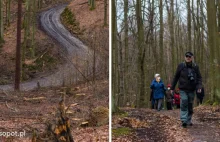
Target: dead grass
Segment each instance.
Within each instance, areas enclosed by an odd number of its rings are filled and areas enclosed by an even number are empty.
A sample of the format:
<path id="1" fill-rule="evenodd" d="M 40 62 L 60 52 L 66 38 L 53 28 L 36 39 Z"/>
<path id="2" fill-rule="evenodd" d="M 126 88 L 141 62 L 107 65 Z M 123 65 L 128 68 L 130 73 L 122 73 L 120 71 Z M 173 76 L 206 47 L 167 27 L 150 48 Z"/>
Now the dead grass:
<path id="1" fill-rule="evenodd" d="M 79 23 L 80 30 L 84 32 L 83 33 L 82 35 L 78 35 L 81 40 L 88 46 L 93 49 L 95 46 L 97 51 L 97 48 L 99 53 L 99 54 L 105 56 L 105 57 L 108 56 L 108 46 L 109 40 L 108 42 L 109 32 L 109 26 L 104 27 L 104 0 L 97 0 L 96 3 L 96 7 L 94 10 L 90 10 L 90 8 L 87 2 L 87 0 L 73 0 L 68 7 L 71 9 L 75 16 L 76 21 Z M 108 6 L 107 7 L 107 23 L 109 23 L 109 19 Z"/>
<path id="2" fill-rule="evenodd" d="M 84 2 L 88 2 L 88 0 L 75 0 L 70 3 L 69 8 L 72 9 L 72 12 L 75 13 L 75 16 L 77 20 L 80 24 L 80 29 L 91 30 L 91 29 L 94 30 L 97 28 L 102 28 L 104 24 L 104 0 L 96 0 L 96 8 L 94 10 L 90 10 L 89 4 Z M 84 3 L 85 3 L 86 4 L 81 4 Z M 109 21 L 107 21 L 108 24 Z M 106 19 L 109 20 L 108 18 Z M 108 28 L 107 26 L 106 28 Z M 108 13 L 108 10 L 107 11 Z"/>
<path id="3" fill-rule="evenodd" d="M 11 15 L 12 13 L 10 26 L 5 28 L 4 34 L 4 38 L 5 42 L 2 47 L 0 51 L 0 67 L 1 65 L 0 72 L 1 72 L 0 79 L 0 84 L 8 84 L 13 83 L 14 79 L 15 62 L 16 40 L 16 33 L 17 35 L 16 26 L 17 26 L 16 19 L 17 6 L 17 2 L 13 0 L 11 4 Z M 37 52 L 36 50 L 36 56 L 40 56 L 42 50 L 43 52 L 46 48 L 51 47 L 50 52 L 46 53 L 51 57 L 58 62 L 54 64 L 51 66 L 45 62 L 45 66 L 33 72 L 37 72 L 34 78 L 42 75 L 46 72 L 50 71 L 56 68 L 57 64 L 60 64 L 62 61 L 62 57 L 58 54 L 59 45 L 54 42 L 54 40 L 49 37 L 43 32 L 39 29 L 39 26 L 37 22 L 37 25 L 38 29 L 36 30 L 35 39 Z M 33 71 L 27 68 L 25 71 L 26 77 L 23 79 L 27 80 L 33 78 L 33 75 L 29 76 L 31 75 Z M 23 29 L 22 32 L 22 40 L 23 42 L 24 31 Z M 45 1 L 45 2 L 49 3 L 49 0 Z M 23 7 L 24 9 L 24 4 Z M 27 51 L 29 50 L 28 48 Z"/>
<path id="4" fill-rule="evenodd" d="M 30 141 L 31 139 L 34 128 L 39 135 L 46 129 L 45 124 L 49 121 L 54 119 L 58 104 L 61 98 L 60 93 L 63 89 L 62 87 L 60 88 L 52 88 L 18 93 L 14 92 L 0 93 L 0 131 L 17 131 L 19 132 L 25 130 L 26 132 L 25 138 L 19 138 L 13 137 L 15 141 Z M 86 140 L 96 141 L 98 139 L 102 141 L 108 141 L 108 123 L 105 123 L 96 127 L 88 127 L 84 128 L 80 127 L 81 123 L 89 120 L 91 110 L 99 108 L 108 108 L 108 81 L 103 80 L 98 82 L 97 83 L 97 90 L 95 95 L 92 91 L 92 87 L 85 84 L 76 85 L 70 86 L 71 90 L 76 90 L 71 93 L 73 94 L 66 95 L 66 106 L 70 106 L 68 114 L 72 128 L 72 131 L 71 131 L 75 141 Z M 85 94 L 82 96 L 77 96 L 77 94 Z M 44 99 L 38 99 L 42 97 Z"/>

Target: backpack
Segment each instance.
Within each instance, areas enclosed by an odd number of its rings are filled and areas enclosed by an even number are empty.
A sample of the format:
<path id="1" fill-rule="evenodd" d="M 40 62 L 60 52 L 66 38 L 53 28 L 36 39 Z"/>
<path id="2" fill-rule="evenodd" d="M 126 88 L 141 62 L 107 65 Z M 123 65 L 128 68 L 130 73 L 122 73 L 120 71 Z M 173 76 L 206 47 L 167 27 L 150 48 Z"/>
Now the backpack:
<path id="1" fill-rule="evenodd" d="M 181 62 L 182 68 L 180 71 L 180 72 L 186 67 L 186 63 L 184 61 L 182 64 Z M 197 67 L 196 63 L 192 62 L 192 69 L 195 69 Z"/>
<path id="2" fill-rule="evenodd" d="M 174 100 L 175 104 L 180 104 L 180 94 L 175 94 L 174 96 Z"/>

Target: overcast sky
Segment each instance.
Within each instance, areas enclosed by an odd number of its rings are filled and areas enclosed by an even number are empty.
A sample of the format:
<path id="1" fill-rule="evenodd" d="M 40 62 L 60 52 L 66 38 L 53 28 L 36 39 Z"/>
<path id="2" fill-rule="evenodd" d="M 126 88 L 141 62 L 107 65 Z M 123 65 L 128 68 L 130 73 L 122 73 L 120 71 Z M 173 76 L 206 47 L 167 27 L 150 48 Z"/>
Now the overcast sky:
<path id="1" fill-rule="evenodd" d="M 186 0 L 174 0 L 174 11 L 176 8 L 176 1 L 177 3 L 178 8 L 179 12 L 179 15 L 181 19 L 182 22 L 187 23 L 187 8 L 186 4 L 187 6 Z M 121 27 L 122 21 L 124 17 L 124 13 L 123 0 L 117 0 L 117 10 L 118 22 L 117 20 L 118 24 L 118 28 L 120 31 Z M 158 16 L 159 10 L 158 6 L 159 4 L 159 0 L 155 0 L 155 5 L 156 9 L 155 14 L 156 12 L 157 22 L 159 19 L 159 14 Z M 164 6 L 163 4 L 164 8 L 163 6 L 164 12 L 163 11 L 164 22 L 167 18 L 167 11 L 166 7 L 165 0 L 163 2 Z M 133 15 L 135 14 L 134 7 L 133 8 L 129 8 L 130 12 L 129 10 L 129 15 Z M 128 0 L 129 2 L 129 6 L 134 6 L 133 1 L 136 2 L 136 0 Z M 196 9 L 197 5 L 197 0 L 194 0 L 194 9 Z M 148 7 L 148 2 L 146 2 L 146 7 Z M 206 13 L 206 10 L 205 7 L 203 11 Z M 170 0 L 167 1 L 170 2 Z M 149 0 L 145 0 L 147 1 Z M 205 5 L 206 7 L 206 4 Z"/>

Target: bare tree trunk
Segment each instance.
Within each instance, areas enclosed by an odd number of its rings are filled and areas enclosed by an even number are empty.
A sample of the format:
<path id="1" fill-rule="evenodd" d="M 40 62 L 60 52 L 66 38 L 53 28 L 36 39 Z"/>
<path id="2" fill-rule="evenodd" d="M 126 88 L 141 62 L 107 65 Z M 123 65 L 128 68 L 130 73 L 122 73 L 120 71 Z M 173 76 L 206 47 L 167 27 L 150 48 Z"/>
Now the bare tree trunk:
<path id="1" fill-rule="evenodd" d="M 119 102 L 120 100 L 119 104 L 120 106 L 124 106 L 125 105 L 124 102 L 125 101 L 124 99 L 125 97 L 124 98 L 125 93 L 124 95 L 123 82 L 123 64 L 122 66 L 123 61 L 122 48 L 122 43 L 121 36 L 119 36 L 119 62 L 118 66 L 119 72 Z"/>
<path id="2" fill-rule="evenodd" d="M 92 66 L 93 74 L 93 80 L 92 78 L 93 84 L 93 92 L 96 96 L 96 55 L 97 57 L 96 52 L 97 52 L 96 43 L 97 39 L 96 41 L 96 36 L 95 34 L 93 41 L 93 68 Z"/>
<path id="3" fill-rule="evenodd" d="M 4 40 L 4 19 L 3 16 L 4 18 L 3 13 L 3 0 L 0 0 L 0 45 Z"/>
<path id="4" fill-rule="evenodd" d="M 31 7 L 30 0 L 26 0 L 25 5 L 25 12 L 23 24 L 24 28 L 24 38 L 22 48 L 22 61 L 25 61 L 25 57 L 27 45 L 27 42 L 30 37 L 30 32 L 29 28 L 30 28 L 31 17 L 30 13 L 31 15 L 31 9 L 30 11 Z"/>
<path id="5" fill-rule="evenodd" d="M 170 6 L 169 8 L 167 0 L 164 1 L 166 1 L 168 16 L 169 27 L 170 37 L 170 47 L 168 49 L 170 48 L 171 54 L 171 62 L 169 63 L 172 68 L 170 69 L 172 69 L 171 74 L 168 74 L 169 77 L 167 78 L 171 78 L 171 75 L 173 75 L 176 68 L 176 63 L 175 65 L 176 60 L 175 55 L 176 57 L 175 53 L 174 44 L 175 46 L 174 41 L 174 28 L 173 30 L 174 24 L 174 5 L 173 0 L 171 0 Z M 168 55 L 169 57 L 169 54 Z"/>
<path id="6" fill-rule="evenodd" d="M 129 79 L 128 72 L 128 65 L 129 67 L 128 60 L 129 51 L 128 48 L 128 0 L 124 0 L 124 25 L 125 23 L 124 29 L 125 27 L 124 32 L 125 30 L 124 35 L 125 35 L 124 38 L 124 48 L 125 46 L 124 52 L 125 50 L 124 54 L 125 52 L 124 68 L 124 104 L 127 103 L 128 91 L 128 77 Z"/>
<path id="7" fill-rule="evenodd" d="M 155 71 L 158 72 L 158 60 L 159 60 L 158 58 L 157 51 L 155 47 L 156 41 L 155 43 L 154 34 L 154 0 L 153 0 L 151 4 L 149 0 L 149 3 L 150 7 L 149 22 L 150 37 L 149 38 L 147 34 L 145 43 L 149 45 L 150 48 L 152 48 L 153 53 L 155 60 L 154 59 L 155 63 L 154 61 L 155 65 Z M 150 38 L 150 40 L 147 39 Z"/>
<path id="8" fill-rule="evenodd" d="M 201 70 L 203 73 L 204 76 L 205 74 L 204 79 L 206 79 L 206 72 L 204 68 L 206 67 L 205 64 L 206 66 L 206 62 L 204 60 L 204 47 L 205 49 L 204 43 L 205 45 L 204 40 L 205 40 L 204 33 L 204 22 L 202 14 L 203 16 L 203 3 L 202 2 L 204 1 L 201 1 L 200 4 L 200 15 L 201 19 L 200 17 L 201 21 L 200 19 L 201 29 L 201 40 L 200 38 L 201 42 L 201 63 L 200 68 L 203 70 Z M 203 81 L 206 82 L 206 80 Z"/>
<path id="9" fill-rule="evenodd" d="M 21 22 L 22 14 L 21 16 L 22 12 L 22 0 L 18 0 L 18 10 L 17 25 L 17 39 L 16 54 L 16 61 L 15 76 L 15 90 L 18 90 L 19 92 L 20 88 L 20 77 L 21 75 L 20 73 L 21 69 L 20 71 L 21 67 L 21 62 L 20 55 L 21 57 L 20 53 L 21 49 L 20 51 L 21 47 Z"/>
<path id="10" fill-rule="evenodd" d="M 112 0 L 111 3 L 112 1 L 112 35 L 111 33 L 112 39 L 112 112 L 115 112 L 117 110 L 117 106 L 116 102 L 117 98 L 117 93 L 118 93 L 116 89 L 117 87 L 117 70 L 116 72 L 117 61 L 116 56 L 117 58 L 117 51 L 116 53 L 117 47 L 117 22 L 116 5 L 116 0 Z"/>
<path id="11" fill-rule="evenodd" d="M 109 25 L 107 23 L 107 0 L 104 0 L 104 26 L 105 26 Z"/>
<path id="12" fill-rule="evenodd" d="M 164 58 L 163 54 L 164 56 L 163 51 L 163 35 L 164 31 L 163 18 L 163 0 L 160 0 L 159 8 L 160 18 L 160 28 L 159 43 L 159 48 L 161 53 L 160 60 L 160 65 L 159 65 L 162 70 L 163 68 L 163 62 L 164 64 L 163 59 Z M 165 71 L 161 70 L 162 76 L 164 76 L 164 72 Z"/>
<path id="13" fill-rule="evenodd" d="M 38 9 L 41 9 L 42 7 L 42 0 L 38 0 Z"/>
<path id="14" fill-rule="evenodd" d="M 201 45 L 201 32 L 200 28 L 201 30 L 200 16 L 199 12 L 200 10 L 200 0 L 197 0 L 197 8 L 196 13 L 197 17 L 196 15 L 197 26 L 198 30 L 197 28 L 197 41 L 196 39 L 197 44 L 198 52 L 197 51 L 198 60 L 200 63 L 200 68 L 201 66 L 201 60 L 202 62 L 201 57 L 202 52 Z"/>
<path id="15" fill-rule="evenodd" d="M 11 6 L 11 0 L 7 0 L 6 3 L 6 25 L 9 26 L 10 26 L 10 16 L 11 12 L 10 14 Z"/>
<path id="16" fill-rule="evenodd" d="M 216 58 L 217 62 L 217 68 L 216 66 L 218 74 L 220 71 L 220 66 L 219 68 L 220 62 L 220 48 L 219 50 L 220 46 L 220 0 L 217 0 L 217 10 L 216 8 L 217 15 L 217 19 L 218 23 L 217 28 L 217 34 L 216 32 L 217 41 L 216 56 L 217 60 Z M 220 77 L 219 75 L 217 81 L 216 79 L 217 89 L 218 94 L 220 91 Z M 220 97 L 218 95 L 218 102 L 220 101 Z"/>
<path id="17" fill-rule="evenodd" d="M 139 90 L 137 102 L 137 107 L 143 107 L 145 102 L 144 101 L 145 96 L 144 83 L 145 79 L 144 68 L 145 49 L 144 44 L 144 33 L 142 17 L 141 10 L 141 0 L 137 0 L 139 1 L 136 1 L 136 14 L 138 30 L 137 35 L 138 33 L 138 51 L 139 49 L 138 58 L 138 71 L 139 75 L 138 80 L 139 85 L 138 86 L 138 90 Z"/>
<path id="18" fill-rule="evenodd" d="M 91 4 L 90 10 L 94 10 L 95 8 L 95 0 L 90 0 L 90 6 Z"/>
<path id="19" fill-rule="evenodd" d="M 190 0 L 187 0 L 187 24 L 188 38 L 188 50 L 191 51 L 192 51 L 191 42 L 191 13 L 190 4 Z"/>
<path id="20" fill-rule="evenodd" d="M 171 8 L 170 6 L 171 10 L 170 9 L 171 14 L 170 17 L 171 15 L 170 22 L 170 31 L 171 41 L 170 45 L 171 47 L 172 61 L 172 69 L 173 67 L 172 72 L 172 74 L 174 74 L 176 66 L 176 56 L 175 52 L 176 50 L 174 46 L 175 45 L 174 38 L 174 0 L 171 0 Z"/>
<path id="21" fill-rule="evenodd" d="M 192 50 L 191 50 L 194 54 L 195 55 L 196 55 L 194 58 L 197 59 L 197 57 L 198 57 L 196 53 L 196 48 L 197 34 L 197 26 L 195 17 L 194 8 L 194 0 L 190 1 L 192 2 L 191 11 L 193 23 L 193 36 L 194 34 L 193 41 L 193 46 L 191 46 Z"/>
<path id="22" fill-rule="evenodd" d="M 211 100 L 214 101 L 216 100 L 216 86 L 217 84 L 215 83 L 216 71 L 215 64 L 216 66 L 215 55 L 215 50 L 217 47 L 216 30 L 217 32 L 216 25 L 216 15 L 215 6 L 215 2 L 214 0 L 211 0 L 207 1 L 207 8 L 208 26 L 208 43 L 210 51 L 210 69 L 209 74 L 211 93 Z"/>
<path id="23" fill-rule="evenodd" d="M 32 58 L 36 57 L 35 56 L 35 34 L 36 30 L 35 26 L 36 22 L 36 0 L 33 0 L 32 7 L 32 40 L 31 38 L 32 42 L 31 44 L 32 54 Z"/>

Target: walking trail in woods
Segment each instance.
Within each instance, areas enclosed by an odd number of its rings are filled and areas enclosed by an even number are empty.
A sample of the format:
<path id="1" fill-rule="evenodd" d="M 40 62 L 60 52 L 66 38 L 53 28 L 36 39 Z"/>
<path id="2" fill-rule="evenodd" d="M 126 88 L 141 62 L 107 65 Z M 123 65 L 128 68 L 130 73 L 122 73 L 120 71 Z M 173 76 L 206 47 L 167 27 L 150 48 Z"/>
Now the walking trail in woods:
<path id="1" fill-rule="evenodd" d="M 48 10 L 41 13 L 40 16 L 40 23 L 44 31 L 50 36 L 55 39 L 57 43 L 61 45 L 63 49 L 60 49 L 61 54 L 66 58 L 66 63 L 62 65 L 59 66 L 57 70 L 53 71 L 50 75 L 46 75 L 27 82 L 21 83 L 21 90 L 31 90 L 40 87 L 56 86 L 63 85 L 65 81 L 65 83 L 70 83 L 74 81 L 72 80 L 76 80 L 80 79 L 73 75 L 78 71 L 73 63 L 73 57 L 77 58 L 77 61 L 79 61 L 85 58 L 85 57 L 88 52 L 88 48 L 78 39 L 72 35 L 71 34 L 61 23 L 60 19 L 60 15 L 67 5 L 59 5 L 61 6 L 54 7 Z M 13 85 L 11 84 L 9 85 L 0 85 L 0 90 L 13 90 Z"/>
<path id="2" fill-rule="evenodd" d="M 115 142 L 124 141 L 128 141 L 132 142 L 136 141 L 141 142 L 220 142 L 220 107 L 204 106 L 200 106 L 195 108 L 194 109 L 193 122 L 194 126 L 189 126 L 186 128 L 181 128 L 181 123 L 179 117 L 179 110 L 170 110 L 172 111 L 163 110 L 159 112 L 155 110 L 145 109 L 139 109 L 123 108 L 122 110 L 126 112 L 124 115 L 113 115 L 113 141 Z M 130 134 L 117 136 L 117 129 L 124 128 L 126 127 L 130 129 Z"/>

